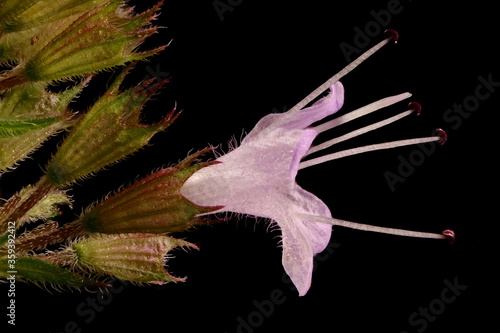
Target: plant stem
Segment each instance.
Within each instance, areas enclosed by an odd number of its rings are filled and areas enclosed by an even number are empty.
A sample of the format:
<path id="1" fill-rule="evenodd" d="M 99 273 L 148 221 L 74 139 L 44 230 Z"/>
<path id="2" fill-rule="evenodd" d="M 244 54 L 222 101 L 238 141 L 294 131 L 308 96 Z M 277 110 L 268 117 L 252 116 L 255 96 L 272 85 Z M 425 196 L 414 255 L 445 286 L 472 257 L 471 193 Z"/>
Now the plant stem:
<path id="1" fill-rule="evenodd" d="M 16 249 L 19 251 L 25 251 L 34 250 L 46 247 L 48 245 L 59 243 L 71 238 L 75 237 L 81 234 L 83 229 L 79 219 L 77 221 L 67 224 L 62 227 L 57 229 L 57 225 L 54 221 L 52 225 L 48 224 L 46 228 L 39 229 L 18 238 L 16 242 Z"/>
<path id="2" fill-rule="evenodd" d="M 8 75 L 1 78 L 0 79 L 0 91 L 2 91 L 10 89 L 26 82 L 21 76 L 17 75 Z"/>

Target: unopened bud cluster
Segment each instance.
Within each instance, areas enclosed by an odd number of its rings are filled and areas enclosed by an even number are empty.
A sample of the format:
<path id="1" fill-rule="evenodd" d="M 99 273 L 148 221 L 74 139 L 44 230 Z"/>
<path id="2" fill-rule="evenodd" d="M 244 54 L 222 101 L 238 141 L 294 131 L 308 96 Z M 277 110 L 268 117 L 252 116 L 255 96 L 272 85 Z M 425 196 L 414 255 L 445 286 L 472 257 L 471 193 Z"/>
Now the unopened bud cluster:
<path id="1" fill-rule="evenodd" d="M 142 52 L 137 51 L 144 40 L 156 32 L 158 28 L 152 24 L 162 3 L 138 14 L 122 0 L 5 0 L 0 3 L 0 62 L 6 69 L 0 76 L 0 177 L 10 177 L 9 171 L 18 165 L 51 137 L 62 131 L 67 131 L 54 154 L 41 164 L 44 173 L 38 183 L 21 188 L 0 207 L 0 278 L 8 278 L 7 271 L 16 271 L 16 280 L 70 287 L 105 287 L 108 276 L 139 283 L 161 283 L 184 281 L 169 274 L 164 267 L 169 252 L 175 248 L 196 248 L 194 244 L 171 237 L 173 233 L 186 230 L 204 221 L 196 216 L 219 207 L 199 207 L 180 195 L 180 188 L 193 173 L 212 163 L 196 163 L 196 159 L 203 151 L 187 158 L 178 165 L 159 170 L 86 209 L 74 222 L 61 225 L 55 220 L 62 213 L 61 206 L 72 208 L 71 185 L 132 154 L 147 145 L 152 137 L 172 124 L 179 113 L 167 110 L 163 119 L 153 124 L 141 123 L 141 114 L 147 101 L 169 81 L 148 80 L 130 88 L 124 87 L 124 79 L 137 62 L 161 51 L 165 46 Z M 106 92 L 86 110 L 73 110 L 72 103 L 100 71 L 128 64 L 107 88 Z M 74 86 L 57 93 L 47 90 L 61 80 L 75 80 Z M 48 251 L 46 246 L 60 244 L 60 251 Z M 9 239 L 15 239 L 15 253 L 9 249 Z"/>

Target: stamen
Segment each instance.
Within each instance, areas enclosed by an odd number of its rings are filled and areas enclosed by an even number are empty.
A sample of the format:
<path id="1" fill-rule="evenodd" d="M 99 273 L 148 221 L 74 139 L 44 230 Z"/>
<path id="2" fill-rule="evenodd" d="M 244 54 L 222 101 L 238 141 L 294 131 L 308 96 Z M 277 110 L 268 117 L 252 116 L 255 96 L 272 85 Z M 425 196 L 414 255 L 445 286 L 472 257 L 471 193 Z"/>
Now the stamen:
<path id="1" fill-rule="evenodd" d="M 350 112 L 346 114 L 314 127 L 313 129 L 320 133 L 338 126 L 381 109 L 399 102 L 412 96 L 410 93 L 406 92 L 401 94 L 384 98 L 374 102 Z M 412 109 L 414 107 L 408 106 Z"/>
<path id="2" fill-rule="evenodd" d="M 450 229 L 447 229 L 442 232 L 443 236 L 447 237 L 449 240 L 450 244 L 454 244 L 456 240 L 455 237 L 455 233 L 454 231 Z"/>
<path id="3" fill-rule="evenodd" d="M 327 218 L 313 215 L 305 214 L 300 214 L 302 218 L 311 221 L 318 222 L 360 230 L 367 231 L 376 232 L 395 235 L 402 236 L 423 238 L 440 239 L 446 239 L 450 240 L 451 245 L 455 240 L 455 235 L 453 231 L 448 229 L 444 231 L 440 234 L 436 233 L 422 232 L 406 230 L 402 229 L 390 228 L 357 223 L 333 218 Z"/>
<path id="4" fill-rule="evenodd" d="M 288 113 L 294 113 L 303 108 L 313 100 L 320 95 L 331 86 L 340 79 L 358 66 L 388 43 L 393 40 L 396 42 L 399 37 L 396 31 L 392 30 L 386 30 L 386 33 L 390 35 L 390 36 L 377 44 L 365 52 L 352 62 L 345 67 L 343 69 L 317 88 L 292 108 Z"/>
<path id="5" fill-rule="evenodd" d="M 444 145 L 446 142 L 448 137 L 446 132 L 443 130 L 439 128 L 435 130 L 436 133 L 439 137 L 440 138 L 439 143 L 440 145 Z"/>
<path id="6" fill-rule="evenodd" d="M 413 110 L 416 114 L 418 117 L 421 113 L 422 108 L 420 103 L 416 102 L 410 102 L 408 105 L 409 108 Z"/>
<path id="7" fill-rule="evenodd" d="M 377 129 L 392 123 L 405 117 L 415 112 L 415 110 L 411 109 L 413 110 L 408 110 L 400 114 L 386 119 L 353 131 L 341 136 L 330 140 L 318 145 L 311 147 L 307 152 L 306 156 L 313 153 L 327 148 L 339 143 L 355 137 Z"/>
<path id="8" fill-rule="evenodd" d="M 417 144 L 435 141 L 443 141 L 442 136 L 431 136 L 433 137 L 428 137 L 395 141 L 383 143 L 364 146 L 350 149 L 326 155 L 299 163 L 298 170 L 302 169 L 329 161 L 334 160 L 345 157 L 367 152 L 378 150 L 394 148 L 404 146 Z"/>
<path id="9" fill-rule="evenodd" d="M 397 43 L 399 39 L 399 35 L 397 31 L 392 29 L 386 29 L 384 32 L 384 34 L 389 35 L 392 39 L 394 44 L 396 44 Z"/>

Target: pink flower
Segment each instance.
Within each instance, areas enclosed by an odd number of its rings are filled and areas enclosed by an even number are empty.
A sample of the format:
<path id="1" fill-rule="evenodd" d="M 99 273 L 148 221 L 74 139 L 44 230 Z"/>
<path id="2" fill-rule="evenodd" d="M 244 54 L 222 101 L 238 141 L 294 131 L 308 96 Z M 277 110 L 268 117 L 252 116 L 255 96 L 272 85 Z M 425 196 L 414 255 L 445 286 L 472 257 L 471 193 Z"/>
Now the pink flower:
<path id="1" fill-rule="evenodd" d="M 327 82 L 289 111 L 281 114 L 270 114 L 262 118 L 253 129 L 242 141 L 240 146 L 218 158 L 216 163 L 199 170 L 190 177 L 181 188 L 180 193 L 186 198 L 197 205 L 204 206 L 224 206 L 214 213 L 230 212 L 271 219 L 281 228 L 283 253 L 282 261 L 284 268 L 301 295 L 305 295 L 311 284 L 313 265 L 313 257 L 325 249 L 331 237 L 332 224 L 410 236 L 440 238 L 445 238 L 440 234 L 433 234 L 359 225 L 351 222 L 337 220 L 332 217 L 329 209 L 318 197 L 300 187 L 295 180 L 299 169 L 361 152 L 395 147 L 410 144 L 442 140 L 441 136 L 392 142 L 362 147 L 303 161 L 306 155 L 323 149 L 337 143 L 388 124 L 414 112 L 416 103 L 410 109 L 398 115 L 313 147 L 312 143 L 319 133 L 333 128 L 348 121 L 410 97 L 409 93 L 389 97 L 315 127 L 311 125 L 338 111 L 342 107 L 344 100 L 344 89 L 338 79 L 360 63 L 355 61 L 349 68 Z M 330 93 L 307 108 L 303 107 L 328 87 Z M 384 43 L 388 42 L 390 38 L 380 43 L 367 53 L 376 51 Z"/>
<path id="2" fill-rule="evenodd" d="M 255 127 L 243 140 L 240 146 L 217 159 L 220 163 L 201 169 L 188 179 L 181 189 L 181 194 L 198 205 L 220 205 L 225 206 L 217 212 L 234 212 L 273 219 L 282 230 L 283 265 L 302 296 L 308 290 L 311 280 L 313 265 L 313 256 L 323 250 L 328 244 L 332 229 L 330 225 L 304 219 L 300 214 L 308 214 L 328 218 L 332 218 L 327 206 L 313 194 L 304 190 L 296 183 L 295 179 L 301 159 L 306 154 L 318 132 L 308 126 L 339 110 L 343 104 L 344 94 L 343 86 L 338 81 L 330 89 L 330 94 L 310 107 L 299 111 L 268 115 L 261 119 Z"/>

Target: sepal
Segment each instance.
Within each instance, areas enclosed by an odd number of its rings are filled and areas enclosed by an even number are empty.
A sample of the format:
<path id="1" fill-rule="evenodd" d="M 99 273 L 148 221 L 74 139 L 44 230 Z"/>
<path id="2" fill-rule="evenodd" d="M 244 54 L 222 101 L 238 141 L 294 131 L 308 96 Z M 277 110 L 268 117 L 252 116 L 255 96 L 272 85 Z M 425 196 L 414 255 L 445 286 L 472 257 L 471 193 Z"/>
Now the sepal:
<path id="1" fill-rule="evenodd" d="M 185 278 L 174 277 L 165 270 L 167 256 L 171 250 L 177 247 L 198 248 L 194 245 L 182 240 L 175 239 L 170 237 L 148 234 L 123 234 L 119 235 L 94 235 L 90 237 L 72 245 L 71 249 L 74 253 L 77 266 L 81 267 L 97 274 L 107 276 L 113 276 L 120 279 L 139 283 L 162 284 L 169 282 L 183 282 Z"/>
<path id="2" fill-rule="evenodd" d="M 155 13 L 162 4 L 159 3 L 151 9 L 141 14 L 135 14 L 130 7 L 126 7 L 121 1 L 109 1 L 85 12 L 76 19 L 68 19 L 50 25 L 50 33 L 45 32 L 35 44 L 32 50 L 20 59 L 9 59 L 20 62 L 17 66 L 0 78 L 0 91 L 28 82 L 48 82 L 86 75 L 134 61 L 143 59 L 163 50 L 166 46 L 147 51 L 137 52 L 138 46 L 142 44 L 145 39 L 157 32 L 158 28 L 148 24 L 156 17 Z M 12 53 L 4 44 L 2 53 L 6 56 Z M 0 58 L 1 62 L 7 60 Z"/>
<path id="3" fill-rule="evenodd" d="M 114 194 L 95 206 L 89 209 L 82 216 L 80 220 L 84 229 L 89 232 L 108 233 L 106 234 L 143 232 L 160 234 L 178 232 L 186 230 L 202 221 L 197 215 L 210 212 L 222 207 L 204 207 L 193 204 L 179 193 L 181 187 L 190 176 L 202 168 L 215 163 L 211 162 L 197 163 L 193 164 L 197 157 L 208 150 L 204 150 L 188 157 L 177 165 L 169 168 L 161 169 Z"/>
<path id="4" fill-rule="evenodd" d="M 67 128 L 73 124 L 73 114 L 69 110 L 68 105 L 81 91 L 88 84 L 89 77 L 76 86 L 61 93 L 52 93 L 46 90 L 45 85 L 28 85 L 16 87 L 7 93 L 0 101 L 0 174 L 13 167 L 20 161 L 26 158 L 51 136 Z"/>
<path id="5" fill-rule="evenodd" d="M 93 7 L 101 5 L 109 1 L 107 0 L 64 0 L 52 1 L 49 6 L 48 1 L 38 0 L 3 0 L 0 9 L 0 34 L 12 33 L 26 30 L 41 26 L 54 21 L 66 18 L 83 13 Z"/>
<path id="6" fill-rule="evenodd" d="M 119 88 L 130 67 L 117 78 L 104 95 L 91 108 L 71 131 L 47 167 L 46 173 L 50 182 L 57 186 L 66 185 L 95 172 L 135 152 L 147 144 L 153 135 L 167 128 L 178 117 L 174 109 L 158 123 L 151 125 L 140 124 L 140 117 L 143 106 L 167 81 L 152 85 L 145 89 L 143 84 L 139 85 L 124 92 L 120 92 Z"/>

